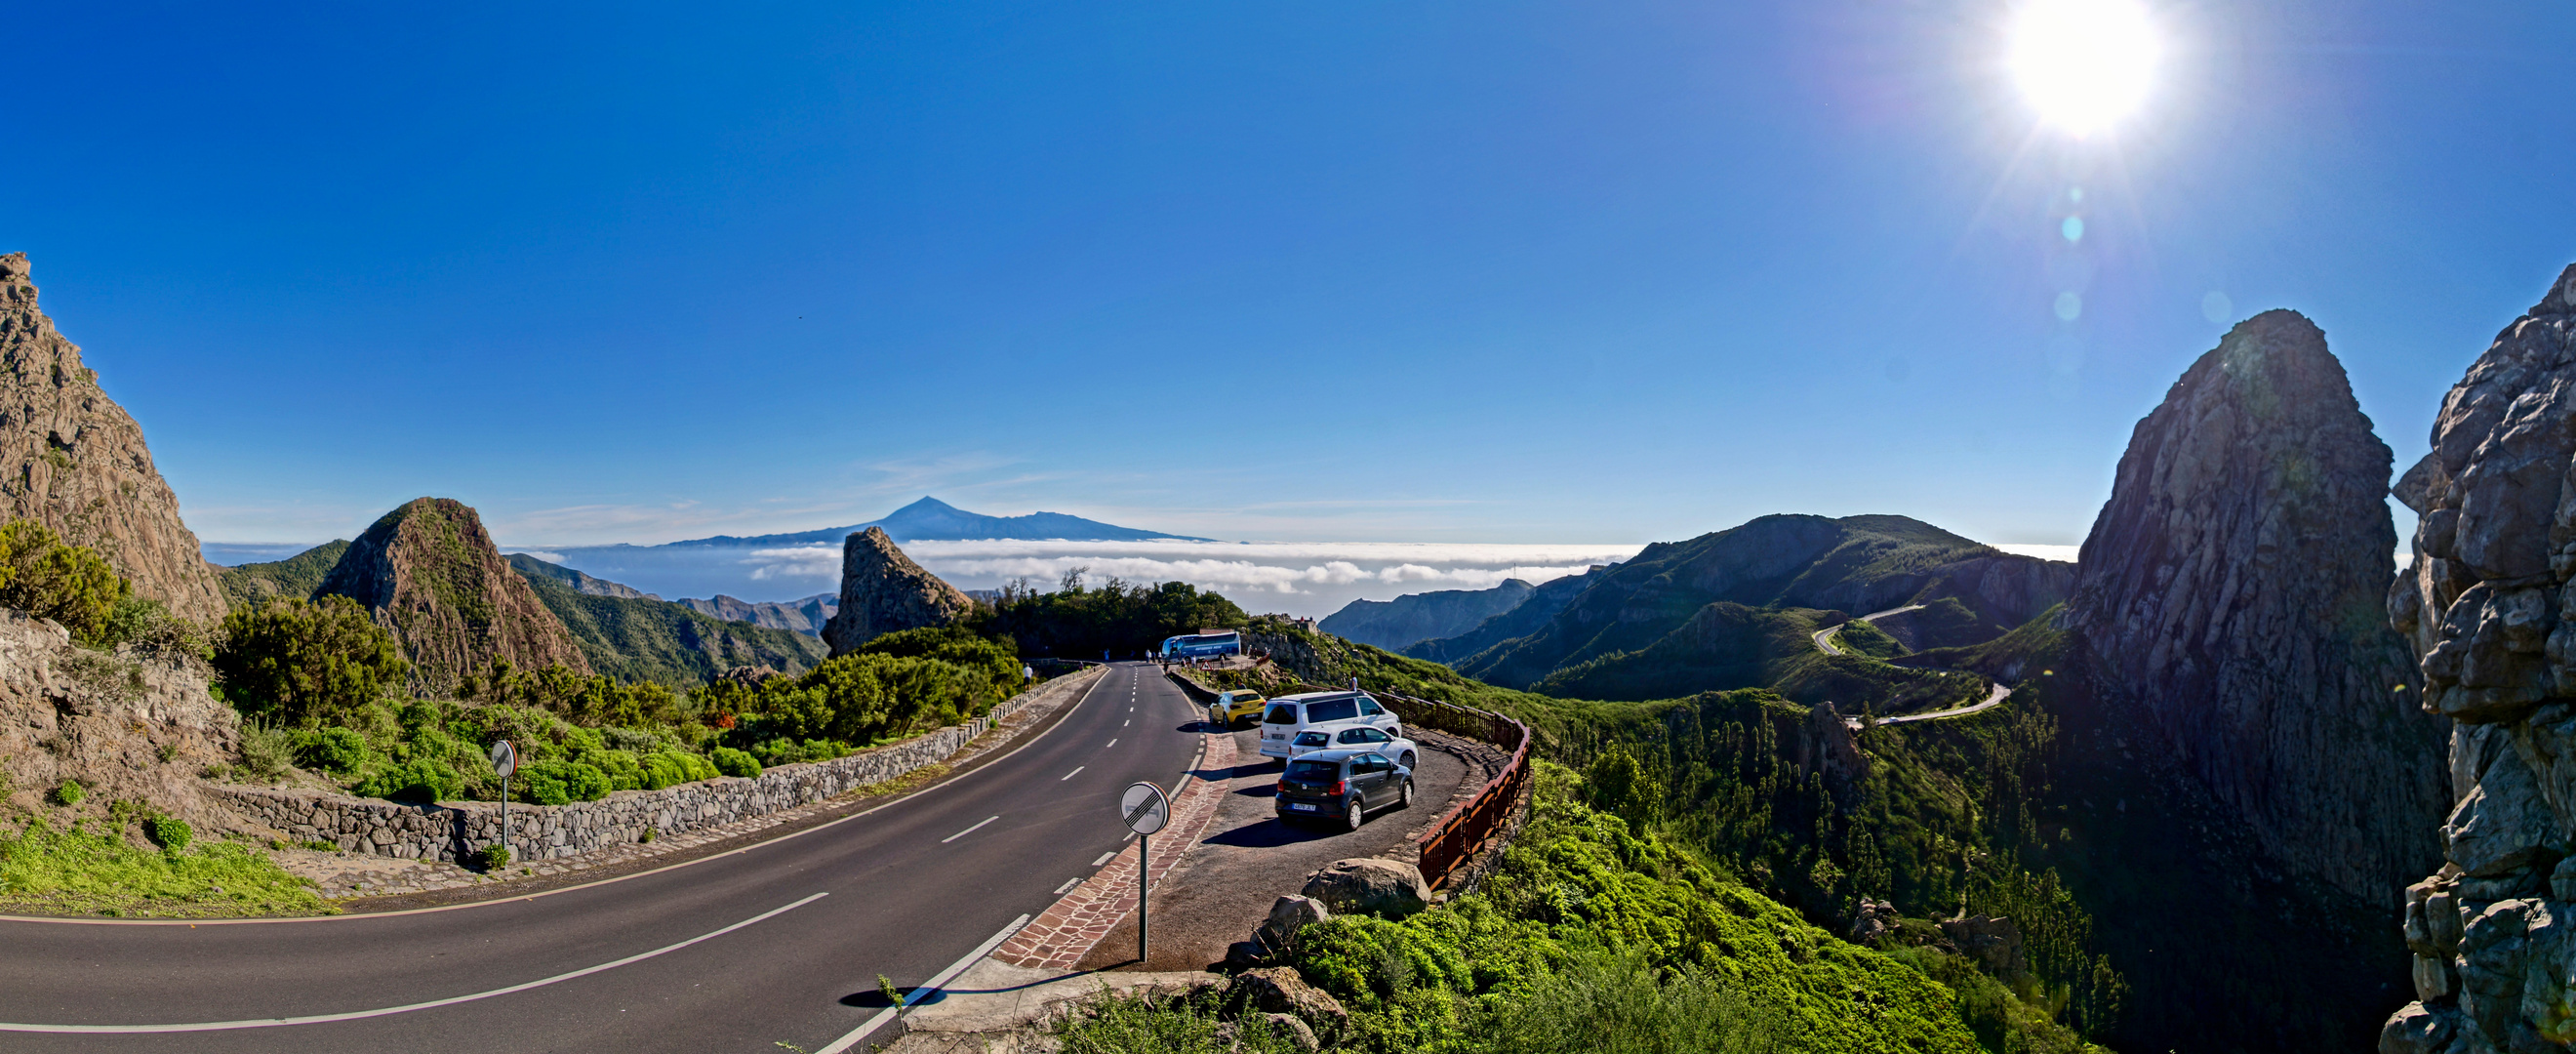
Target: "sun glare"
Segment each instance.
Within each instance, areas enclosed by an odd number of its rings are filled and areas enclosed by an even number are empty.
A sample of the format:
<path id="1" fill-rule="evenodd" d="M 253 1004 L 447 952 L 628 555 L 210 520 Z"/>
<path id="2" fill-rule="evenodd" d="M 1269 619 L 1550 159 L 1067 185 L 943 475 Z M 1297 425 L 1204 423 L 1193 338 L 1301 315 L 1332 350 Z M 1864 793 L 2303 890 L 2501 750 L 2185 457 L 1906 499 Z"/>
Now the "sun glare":
<path id="1" fill-rule="evenodd" d="M 2153 27 L 2144 8 L 2132 0 L 2031 0 L 2018 11 L 2010 30 L 2008 64 L 2017 86 L 2046 123 L 2079 136 L 2103 131 L 2138 109 L 2148 94 L 2159 48 Z"/>

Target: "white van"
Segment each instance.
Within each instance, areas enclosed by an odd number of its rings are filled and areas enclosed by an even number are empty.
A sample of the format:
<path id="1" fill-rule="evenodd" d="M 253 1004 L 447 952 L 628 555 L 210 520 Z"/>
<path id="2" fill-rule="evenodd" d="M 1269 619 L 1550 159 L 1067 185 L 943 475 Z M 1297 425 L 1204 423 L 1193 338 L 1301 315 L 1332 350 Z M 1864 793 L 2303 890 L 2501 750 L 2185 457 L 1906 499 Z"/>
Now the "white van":
<path id="1" fill-rule="evenodd" d="M 1284 759 L 1294 755 L 1293 740 L 1298 733 L 1315 728 L 1338 728 L 1361 725 L 1377 728 L 1391 737 L 1401 736 L 1401 720 L 1364 692 L 1339 691 L 1272 698 L 1263 716 L 1259 754 Z"/>

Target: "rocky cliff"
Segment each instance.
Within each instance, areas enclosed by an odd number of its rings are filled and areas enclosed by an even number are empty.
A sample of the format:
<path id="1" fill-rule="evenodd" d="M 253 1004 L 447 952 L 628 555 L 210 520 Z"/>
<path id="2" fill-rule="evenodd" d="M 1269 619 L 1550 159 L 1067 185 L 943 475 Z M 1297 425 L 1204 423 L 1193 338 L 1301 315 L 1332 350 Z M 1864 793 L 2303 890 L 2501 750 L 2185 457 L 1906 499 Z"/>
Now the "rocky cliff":
<path id="1" fill-rule="evenodd" d="M 2429 830 L 2448 803 L 2440 781 L 2443 726 L 2415 708 L 2414 678 L 2405 644 L 2375 617 L 2394 551 L 2394 531 L 2383 498 L 2392 455 L 2371 430 L 2319 329 L 2294 311 L 2270 311 L 2240 324 L 2192 366 L 2134 431 L 2107 501 L 2081 551 L 2079 581 L 2063 622 L 2082 639 L 2106 696 L 2160 741 L 2157 756 L 2185 772 L 2245 826 L 2266 857 L 2359 899 L 2386 904 L 2437 852 Z"/>
<path id="2" fill-rule="evenodd" d="M 1355 600 L 1322 620 L 1318 628 L 1359 643 L 1399 651 L 1422 641 L 1454 637 L 1476 628 L 1487 619 L 1512 610 L 1528 598 L 1534 587 L 1526 581 L 1511 579 L 1485 590 L 1449 590 L 1403 595 L 1389 601 Z"/>
<path id="3" fill-rule="evenodd" d="M 83 366 L 80 349 L 60 335 L 39 307 L 27 256 L 16 252 L 0 257 L 0 520 L 35 518 L 74 543 L 95 548 L 130 581 L 138 595 L 163 602 L 175 613 L 201 621 L 220 617 L 226 608 L 212 568 L 201 558 L 198 541 L 180 519 L 176 495 L 157 472 L 138 424 L 100 389 L 97 372 Z"/>
<path id="4" fill-rule="evenodd" d="M 230 831 L 241 826 L 227 812 L 200 798 L 199 771 L 232 760 L 238 747 L 240 721 L 233 708 L 210 697 L 206 667 L 189 655 L 157 655 L 128 646 L 113 655 L 75 647 L 60 627 L 15 611 L 0 610 L 0 807 L 22 816 L 43 812 L 44 797 L 68 780 L 79 780 L 88 792 L 74 814 L 88 820 L 119 799 L 138 798 L 185 819 L 202 831 Z"/>
<path id="5" fill-rule="evenodd" d="M 322 582 L 318 592 L 346 595 L 374 610 L 377 620 L 397 633 L 413 666 L 414 689 L 434 693 L 448 692 L 463 674 L 502 658 L 525 670 L 560 664 L 587 674 L 592 669 L 569 631 L 498 552 L 474 509 L 451 499 L 423 497 L 389 512 L 355 540 Z"/>
<path id="6" fill-rule="evenodd" d="M 2386 1022 L 2380 1049 L 2395 1052 L 2560 1050 L 2576 1040 L 2576 828 L 2576 489 L 2576 293 L 2576 266 L 2569 267 L 2538 305 L 2506 327 L 2448 394 L 2433 428 L 2430 453 L 2402 477 L 2392 493 L 2419 514 L 2412 567 L 2398 576 L 2388 595 L 2389 622 L 2421 652 L 2425 709 L 2456 721 L 2448 749 L 2451 811 L 2438 829 L 2448 860 L 2437 873 L 2409 888 L 2405 930 L 2417 999 Z"/>
<path id="7" fill-rule="evenodd" d="M 823 638 L 834 656 L 850 653 L 875 636 L 907 629 L 951 624 L 973 610 L 972 600 L 907 557 L 882 528 L 872 527 L 848 537 L 844 544 L 844 566 L 838 608 L 825 627 Z"/>

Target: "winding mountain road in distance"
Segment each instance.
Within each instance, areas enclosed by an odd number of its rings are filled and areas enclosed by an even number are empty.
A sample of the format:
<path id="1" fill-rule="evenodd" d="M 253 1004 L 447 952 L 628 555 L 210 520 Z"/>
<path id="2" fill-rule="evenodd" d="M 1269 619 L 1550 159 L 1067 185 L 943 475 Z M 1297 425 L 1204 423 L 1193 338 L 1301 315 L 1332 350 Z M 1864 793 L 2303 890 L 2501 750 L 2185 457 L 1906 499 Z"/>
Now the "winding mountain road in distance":
<path id="1" fill-rule="evenodd" d="M 2012 689 L 1996 681 L 1990 681 L 1990 695 L 1982 702 L 1962 707 L 1930 712 L 1878 718 L 1876 724 L 1893 724 L 1960 717 L 1980 712 L 1999 704 L 2011 695 Z M 1849 654 L 1832 643 L 1832 637 L 1850 623 L 1845 622 L 1817 632 L 1811 637 L 1816 646 L 1826 654 L 1836 656 Z M 1861 616 L 1853 621 L 1870 621 L 1919 609 L 1925 605 L 1914 604 Z M 1845 723 L 1856 730 L 1865 726 L 1859 718 L 1848 718 Z"/>
<path id="2" fill-rule="evenodd" d="M 959 777 L 838 822 L 679 866 L 554 893 L 409 913 L 233 922 L 0 921 L 0 1051 L 773 1051 L 783 1042 L 819 1054 L 881 1014 L 878 975 L 905 986 L 924 984 L 1049 904 L 1129 840 L 1114 805 L 1125 785 L 1150 778 L 1170 790 L 1199 751 L 1198 710 L 1149 663 L 1116 664 L 1052 727 Z"/>

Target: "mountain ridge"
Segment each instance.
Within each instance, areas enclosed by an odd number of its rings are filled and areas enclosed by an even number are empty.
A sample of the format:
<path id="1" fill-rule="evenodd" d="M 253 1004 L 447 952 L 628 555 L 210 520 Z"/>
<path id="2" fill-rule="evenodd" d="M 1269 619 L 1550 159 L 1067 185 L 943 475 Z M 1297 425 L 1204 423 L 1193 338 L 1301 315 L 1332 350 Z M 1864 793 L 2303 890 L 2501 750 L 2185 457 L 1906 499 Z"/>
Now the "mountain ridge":
<path id="1" fill-rule="evenodd" d="M 721 535 L 666 543 L 651 548 L 786 545 L 840 542 L 871 527 L 882 529 L 897 543 L 924 540 L 1031 540 L 1110 541 L 1171 540 L 1208 542 L 1216 540 L 1118 526 L 1065 514 L 1040 511 L 1007 518 L 968 512 L 926 495 L 884 517 L 850 526 L 750 536 Z"/>

